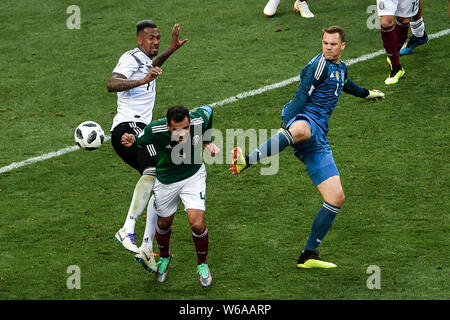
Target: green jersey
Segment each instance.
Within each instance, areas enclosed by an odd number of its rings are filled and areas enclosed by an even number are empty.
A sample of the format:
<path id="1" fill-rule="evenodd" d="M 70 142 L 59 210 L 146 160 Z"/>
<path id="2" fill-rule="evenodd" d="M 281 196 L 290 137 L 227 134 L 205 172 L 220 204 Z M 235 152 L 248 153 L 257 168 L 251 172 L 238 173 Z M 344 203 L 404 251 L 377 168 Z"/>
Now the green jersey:
<path id="1" fill-rule="evenodd" d="M 161 183 L 168 184 L 180 181 L 188 178 L 194 175 L 200 168 L 203 163 L 202 160 L 203 142 L 211 142 L 210 136 L 210 131 L 206 134 L 210 137 L 203 136 L 205 132 L 212 128 L 212 108 L 208 106 L 203 106 L 189 114 L 190 118 L 190 139 L 184 143 L 178 143 L 178 141 L 172 140 L 172 135 L 167 126 L 167 119 L 163 119 L 152 122 L 138 135 L 135 136 L 135 143 L 132 147 L 140 147 L 151 143 L 155 146 L 157 153 L 157 159 L 156 176 Z"/>

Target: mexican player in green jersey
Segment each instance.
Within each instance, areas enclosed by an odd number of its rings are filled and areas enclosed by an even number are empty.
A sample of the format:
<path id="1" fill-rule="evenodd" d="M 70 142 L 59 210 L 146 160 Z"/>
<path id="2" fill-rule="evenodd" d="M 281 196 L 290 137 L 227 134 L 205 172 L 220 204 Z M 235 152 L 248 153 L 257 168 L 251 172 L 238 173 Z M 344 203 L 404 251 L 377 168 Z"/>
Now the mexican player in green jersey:
<path id="1" fill-rule="evenodd" d="M 182 106 L 175 106 L 168 109 L 166 119 L 151 122 L 138 136 L 126 133 L 122 136 L 122 144 L 127 147 L 140 148 L 151 143 L 157 148 L 157 160 L 156 179 L 153 191 L 155 198 L 154 204 L 158 218 L 156 229 L 156 238 L 160 254 L 160 259 L 158 263 L 157 280 L 163 283 L 167 278 L 169 265 L 171 258 L 169 246 L 172 222 L 180 200 L 184 203 L 191 229 L 197 254 L 197 272 L 200 276 L 200 282 L 203 287 L 209 286 L 213 280 L 206 260 L 208 251 L 209 238 L 207 229 L 204 220 L 206 188 L 206 170 L 202 160 L 203 149 L 213 157 L 221 151 L 211 140 L 212 119 L 213 113 L 211 106 L 203 106 L 192 112 Z"/>

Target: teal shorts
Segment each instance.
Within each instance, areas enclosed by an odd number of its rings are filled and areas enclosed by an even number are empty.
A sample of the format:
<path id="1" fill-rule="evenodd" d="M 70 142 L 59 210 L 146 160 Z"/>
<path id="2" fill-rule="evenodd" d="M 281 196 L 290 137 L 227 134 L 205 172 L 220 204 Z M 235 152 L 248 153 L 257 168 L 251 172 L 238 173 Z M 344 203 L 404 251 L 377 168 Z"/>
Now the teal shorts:
<path id="1" fill-rule="evenodd" d="M 310 139 L 299 144 L 296 144 L 292 146 L 295 156 L 300 160 L 305 163 L 308 174 L 312 181 L 316 187 L 321 183 L 331 177 L 340 175 L 334 160 L 333 155 L 326 136 L 322 129 L 311 119 L 307 116 L 303 115 L 299 115 L 289 125 L 289 126 L 298 121 L 305 121 L 309 126 L 311 130 L 311 137 Z"/>

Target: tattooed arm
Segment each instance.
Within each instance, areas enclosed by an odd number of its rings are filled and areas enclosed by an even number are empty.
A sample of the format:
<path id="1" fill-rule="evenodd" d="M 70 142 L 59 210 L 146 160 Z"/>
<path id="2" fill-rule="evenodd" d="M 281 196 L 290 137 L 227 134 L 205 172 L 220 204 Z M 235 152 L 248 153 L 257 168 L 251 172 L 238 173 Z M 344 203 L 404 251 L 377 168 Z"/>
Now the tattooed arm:
<path id="1" fill-rule="evenodd" d="M 125 91 L 143 85 L 152 81 L 162 73 L 162 71 L 159 67 L 155 67 L 150 70 L 148 74 L 143 78 L 138 80 L 134 80 L 128 79 L 123 75 L 119 73 L 112 73 L 109 79 L 107 86 L 107 92 L 116 92 Z"/>

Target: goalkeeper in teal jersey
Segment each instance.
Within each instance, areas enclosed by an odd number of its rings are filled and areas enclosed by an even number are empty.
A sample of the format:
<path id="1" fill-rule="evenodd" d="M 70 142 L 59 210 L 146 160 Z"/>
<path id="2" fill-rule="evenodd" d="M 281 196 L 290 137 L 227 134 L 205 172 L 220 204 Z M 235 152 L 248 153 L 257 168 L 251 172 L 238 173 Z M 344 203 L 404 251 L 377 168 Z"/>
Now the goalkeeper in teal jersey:
<path id="1" fill-rule="evenodd" d="M 157 281 L 164 282 L 167 278 L 169 265 L 171 258 L 169 246 L 172 222 L 180 200 L 184 203 L 191 229 L 197 254 L 197 272 L 200 276 L 200 282 L 203 287 L 209 286 L 213 280 L 206 260 L 208 251 L 209 238 L 207 229 L 204 220 L 206 188 L 206 170 L 202 160 L 202 154 L 203 150 L 214 156 L 220 152 L 219 148 L 211 141 L 211 133 L 213 112 L 211 107 L 203 106 L 192 112 L 182 106 L 173 106 L 167 112 L 166 119 L 151 122 L 138 136 L 126 133 L 122 136 L 122 144 L 127 147 L 140 148 L 151 143 L 156 147 L 157 153 L 156 179 L 153 191 L 155 198 L 155 207 L 158 217 L 156 232 L 156 238 L 160 254 L 160 259 L 157 265 Z"/>
<path id="2" fill-rule="evenodd" d="M 237 174 L 263 158 L 277 154 L 288 146 L 292 147 L 295 156 L 305 164 L 308 174 L 312 181 L 323 197 L 324 201 L 314 220 L 306 245 L 299 258 L 297 264 L 297 268 L 332 268 L 337 266 L 321 260 L 315 251 L 331 227 L 335 217 L 344 203 L 344 192 L 341 184 L 340 175 L 333 158 L 332 152 L 327 138 L 329 117 L 336 106 L 340 95 L 342 91 L 364 99 L 384 98 L 384 94 L 377 90 L 368 90 L 357 85 L 347 77 L 347 67 L 341 60 L 341 53 L 345 47 L 344 30 L 336 25 L 322 31 L 322 53 L 313 58 L 302 71 L 300 77 L 300 83 L 293 99 L 284 106 L 282 112 L 282 127 L 277 135 L 272 137 L 245 157 L 239 147 L 233 148 L 231 168 L 233 174 Z"/>

